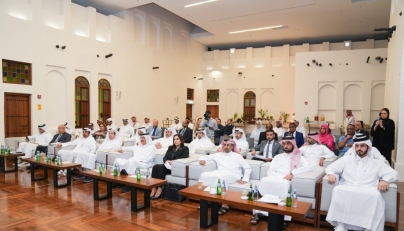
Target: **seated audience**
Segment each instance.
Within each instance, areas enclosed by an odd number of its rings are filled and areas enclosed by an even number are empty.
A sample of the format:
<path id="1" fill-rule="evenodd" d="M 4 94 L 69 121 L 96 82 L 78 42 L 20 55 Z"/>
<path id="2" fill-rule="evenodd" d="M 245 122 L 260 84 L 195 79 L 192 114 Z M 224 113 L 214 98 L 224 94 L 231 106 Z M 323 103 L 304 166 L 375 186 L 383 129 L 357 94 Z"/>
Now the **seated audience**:
<path id="1" fill-rule="evenodd" d="M 323 166 L 324 162 L 325 159 L 335 157 L 335 154 L 331 150 L 321 143 L 318 137 L 318 133 L 316 132 L 314 133 L 309 133 L 307 136 L 307 142 L 299 149 L 303 156 L 314 166 Z"/>
<path id="2" fill-rule="evenodd" d="M 223 135 L 224 137 L 228 137 L 232 135 L 233 134 L 233 130 L 234 128 L 232 119 L 228 119 L 226 122 L 226 124 L 223 129 Z"/>
<path id="3" fill-rule="evenodd" d="M 261 120 L 257 120 L 255 123 L 255 127 L 251 133 L 250 138 L 253 138 L 254 140 L 254 146 L 258 145 L 259 137 L 261 132 L 264 132 L 264 130 Z"/>
<path id="4" fill-rule="evenodd" d="M 105 139 L 107 134 L 107 130 L 106 127 L 107 127 L 104 122 L 101 122 L 100 126 L 99 124 L 100 130 L 96 131 L 97 132 L 94 132 L 93 136 L 95 140 L 101 139 Z"/>
<path id="5" fill-rule="evenodd" d="M 25 142 L 20 142 L 18 148 L 17 147 L 17 152 L 22 152 L 25 154 L 23 158 L 31 158 L 32 152 L 37 149 L 35 148 L 39 145 L 45 146 L 49 144 L 49 143 L 52 139 L 52 135 L 48 130 L 45 124 L 40 124 L 42 125 L 38 125 L 38 129 L 39 133 L 31 136 L 27 136 Z M 21 160 L 20 163 L 22 163 Z"/>
<path id="6" fill-rule="evenodd" d="M 312 166 L 305 157 L 303 157 L 300 151 L 297 146 L 294 137 L 284 137 L 281 143 L 283 145 L 284 153 L 276 155 L 273 159 L 267 173 L 267 177 L 262 178 L 259 184 L 258 189 L 261 195 L 269 194 L 278 196 L 286 198 L 291 181 L 294 176 L 300 173 L 312 171 Z M 258 224 L 260 217 L 264 215 L 267 216 L 268 214 L 267 212 L 256 210 L 253 211 L 254 216 L 251 218 L 250 223 L 253 224 Z"/>
<path id="7" fill-rule="evenodd" d="M 240 128 L 235 128 L 233 136 L 234 137 L 233 139 L 235 142 L 237 147 L 236 152 L 237 153 L 245 153 L 249 151 L 249 145 L 246 139 L 246 136 L 244 130 Z M 219 152 L 222 152 L 221 148 L 218 149 L 220 149 Z"/>
<path id="8" fill-rule="evenodd" d="M 282 139 L 283 136 L 285 132 L 285 129 L 283 127 L 283 122 L 281 121 L 276 121 L 276 127 L 273 129 L 277 135 L 278 139 Z"/>
<path id="9" fill-rule="evenodd" d="M 353 145 L 354 130 L 354 125 L 350 124 L 347 127 L 347 134 L 346 136 L 342 136 L 339 138 L 338 147 L 340 149 L 340 153 L 339 156 L 343 156 Z"/>
<path id="10" fill-rule="evenodd" d="M 336 150 L 335 149 L 335 143 L 333 135 L 331 133 L 329 128 L 327 124 L 321 124 L 319 130 L 319 139 L 321 143 L 325 145 L 332 151 Z"/>
<path id="11" fill-rule="evenodd" d="M 355 124 L 355 120 L 354 115 L 353 115 L 351 110 L 346 110 L 346 117 L 344 123 L 345 130 L 345 134 L 347 134 L 347 129 L 346 131 L 347 125 L 351 124 L 353 125 Z"/>
<path id="12" fill-rule="evenodd" d="M 99 120 L 99 118 L 96 122 L 98 126 L 98 130 L 100 127 L 100 126 L 103 122 L 103 120 Z"/>
<path id="13" fill-rule="evenodd" d="M 117 130 L 117 127 L 114 122 L 112 118 L 108 118 L 106 121 L 107 127 L 106 126 L 107 130 L 114 129 L 112 130 Z"/>
<path id="14" fill-rule="evenodd" d="M 38 150 L 39 151 L 42 153 L 47 153 L 48 151 L 48 145 L 52 143 L 66 143 L 71 141 L 71 135 L 66 132 L 66 128 L 64 124 L 60 124 L 58 127 L 58 133 L 54 135 L 51 141 L 46 145 L 39 145 L 36 147 L 35 154 Z"/>
<path id="15" fill-rule="evenodd" d="M 143 127 L 139 127 L 136 132 L 137 133 L 126 141 L 134 141 L 134 145 L 139 145 L 140 143 L 140 135 L 144 134 L 146 133 L 146 129 Z"/>
<path id="16" fill-rule="evenodd" d="M 184 141 L 183 137 L 179 134 L 177 134 L 173 136 L 173 145 L 169 146 L 167 151 L 163 159 L 164 164 L 157 164 L 153 166 L 152 173 L 152 178 L 155 178 L 165 180 L 165 176 L 169 174 L 171 174 L 171 169 L 172 161 L 177 159 L 188 158 L 189 156 L 189 151 L 188 147 L 184 146 Z M 162 187 L 156 187 L 151 190 L 151 194 L 150 195 L 151 199 L 157 199 L 161 197 L 162 195 Z"/>
<path id="17" fill-rule="evenodd" d="M 372 145 L 366 137 L 362 136 L 361 138 L 355 138 L 354 145 L 355 153 L 351 153 L 339 159 L 328 166 L 325 171 L 328 176 L 328 182 L 331 184 L 339 183 L 333 190 L 331 202 L 326 220 L 335 227 L 335 231 L 362 230 L 383 231 L 385 222 L 385 202 L 381 194 L 385 192 L 389 189 L 389 184 L 398 180 L 398 173 L 383 161 L 370 157 L 368 153 L 371 153 Z"/>
<path id="18" fill-rule="evenodd" d="M 377 148 L 372 146 L 370 152 L 368 152 L 368 156 L 372 157 L 372 158 L 380 160 L 384 162 L 389 165 L 390 165 L 386 158 L 383 156 Z M 362 139 L 366 141 L 371 143 L 372 142 L 368 139 L 370 138 L 364 134 L 358 133 L 356 133 L 355 136 L 354 140 L 357 139 Z M 350 155 L 355 153 L 355 151 L 354 147 L 352 147 L 345 153 L 344 157 L 346 155 Z"/>
<path id="19" fill-rule="evenodd" d="M 305 129 L 300 123 L 298 120 L 294 120 L 294 122 L 296 126 L 296 131 L 297 131 L 303 134 L 303 138 L 304 137 L 306 136 Z"/>
<path id="20" fill-rule="evenodd" d="M 283 137 L 290 136 L 294 137 L 295 141 L 296 139 L 296 144 L 299 149 L 304 143 L 304 139 L 303 134 L 297 131 L 296 130 L 296 125 L 294 123 L 290 123 L 289 126 L 289 131 L 284 133 Z"/>
<path id="21" fill-rule="evenodd" d="M 188 117 L 186 117 L 186 121 L 188 122 L 188 126 L 192 131 L 194 128 L 194 124 L 193 124 L 191 119 Z"/>
<path id="22" fill-rule="evenodd" d="M 188 146 L 190 153 L 195 153 L 195 150 L 201 148 L 212 148 L 215 146 L 212 142 L 206 135 L 205 130 L 202 128 L 201 128 L 196 132 L 197 134 L 197 136 Z"/>
<path id="23" fill-rule="evenodd" d="M 120 129 L 119 132 L 120 138 L 121 138 L 125 141 L 131 137 L 134 136 L 134 130 L 133 126 L 129 125 L 128 120 L 129 119 L 122 119 L 123 124 Z"/>
<path id="24" fill-rule="evenodd" d="M 74 128 L 70 126 L 66 121 L 64 124 L 64 125 L 66 133 L 71 134 L 69 135 L 73 136 L 75 131 L 74 132 Z"/>
<path id="25" fill-rule="evenodd" d="M 169 128 L 165 130 L 165 136 L 161 137 L 163 138 L 156 139 L 153 141 L 153 145 L 154 143 L 156 149 L 164 149 L 168 148 L 168 147 L 173 145 L 173 136 L 178 133 L 176 131 L 174 128 Z"/>
<path id="26" fill-rule="evenodd" d="M 146 117 L 144 120 L 144 122 L 141 126 L 140 124 L 140 127 L 144 127 L 146 130 L 147 132 L 150 127 L 151 127 L 150 118 Z"/>
<path id="27" fill-rule="evenodd" d="M 179 123 L 179 118 L 177 117 L 174 118 L 174 123 L 171 124 L 170 128 L 173 128 L 178 131 L 179 130 L 182 128 L 182 123 Z"/>
<path id="28" fill-rule="evenodd" d="M 205 186 L 210 186 L 217 185 L 219 178 L 222 183 L 224 179 L 227 185 L 229 185 L 237 182 L 240 184 L 244 184 L 248 182 L 250 177 L 251 172 L 251 168 L 244 158 L 240 155 L 236 153 L 237 147 L 236 142 L 231 139 L 229 140 L 223 140 L 222 145 L 222 152 L 204 156 L 199 159 L 199 163 L 202 165 L 205 165 L 206 161 L 212 160 L 216 162 L 217 166 L 217 170 L 210 172 L 206 172 L 202 173 L 199 180 L 202 181 Z M 229 210 L 229 206 L 227 204 L 223 204 L 219 210 L 219 215 L 225 214 Z M 242 172 L 242 171 L 244 171 L 244 176 Z"/>
<path id="29" fill-rule="evenodd" d="M 275 137 L 276 133 L 272 130 L 268 130 L 264 133 L 266 133 L 266 140 L 262 141 L 258 152 L 254 149 L 250 153 L 255 157 L 251 158 L 254 160 L 258 160 L 266 162 L 270 162 L 275 156 L 284 152 L 283 147 L 279 142 L 275 140 Z"/>
<path id="30" fill-rule="evenodd" d="M 136 145 L 128 147 L 123 147 L 117 150 L 118 152 L 129 151 L 133 151 L 133 157 L 128 159 L 118 158 L 115 161 L 114 166 L 117 165 L 120 170 L 125 169 L 128 174 L 136 174 L 136 169 L 139 168 L 146 169 L 152 167 L 154 163 L 155 153 L 155 148 L 153 144 L 150 135 L 146 134 L 140 135 L 140 145 Z M 123 193 L 130 191 L 130 186 L 126 186 L 120 191 Z"/>
<path id="31" fill-rule="evenodd" d="M 188 120 L 184 120 L 182 123 L 182 128 L 179 132 L 183 138 L 185 143 L 190 143 L 192 142 L 192 138 L 193 132 L 191 128 L 189 127 Z"/>
<path id="32" fill-rule="evenodd" d="M 154 119 L 153 121 L 153 125 L 148 127 L 150 128 L 146 131 L 151 135 L 149 136 L 153 139 L 152 140 L 158 139 L 162 137 L 162 131 L 160 127 L 158 127 L 158 123 L 159 123 L 157 119 Z"/>
<path id="33" fill-rule="evenodd" d="M 134 130 L 135 133 L 136 131 L 140 126 L 140 124 L 137 120 L 137 117 L 136 116 L 132 116 L 131 119 L 132 123 L 131 127 L 132 126 Z"/>
<path id="34" fill-rule="evenodd" d="M 74 146 L 76 147 L 72 150 L 59 150 L 58 154 L 61 157 L 62 161 L 74 162 L 75 158 L 80 154 L 85 154 L 94 155 L 94 154 L 96 150 L 96 143 L 94 139 L 91 135 L 91 132 L 89 128 L 83 128 L 82 132 L 82 136 L 78 138 L 71 142 L 65 143 L 59 143 L 55 146 L 59 148 L 61 147 Z M 81 175 L 77 175 L 79 176 L 74 177 L 75 180 L 84 179 L 85 177 Z M 93 160 L 94 164 L 95 164 L 95 159 Z M 85 166 L 82 165 L 84 169 Z"/>
<path id="35" fill-rule="evenodd" d="M 195 125 L 193 130 L 193 134 L 195 134 L 195 136 L 193 138 L 197 137 L 196 136 L 196 131 L 198 131 L 200 127 L 200 124 L 202 120 L 202 118 L 198 118 L 198 119 Z"/>

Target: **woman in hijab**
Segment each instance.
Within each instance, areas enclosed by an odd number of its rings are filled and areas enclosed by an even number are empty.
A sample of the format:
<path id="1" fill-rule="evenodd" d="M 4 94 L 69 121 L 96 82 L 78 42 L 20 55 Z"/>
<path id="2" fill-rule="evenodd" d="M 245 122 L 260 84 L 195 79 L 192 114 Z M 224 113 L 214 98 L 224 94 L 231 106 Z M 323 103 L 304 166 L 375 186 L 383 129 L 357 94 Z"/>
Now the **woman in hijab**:
<path id="1" fill-rule="evenodd" d="M 330 130 L 327 124 L 323 124 L 320 126 L 319 133 L 319 139 L 321 143 L 325 145 L 332 151 L 336 150 L 335 149 L 335 146 L 334 137 L 330 134 Z"/>
<path id="2" fill-rule="evenodd" d="M 171 174 L 171 169 L 172 161 L 177 159 L 188 158 L 189 156 L 189 151 L 188 147 L 184 146 L 184 141 L 183 137 L 179 134 L 175 134 L 172 139 L 173 145 L 169 146 L 163 159 L 164 164 L 157 164 L 153 166 L 152 173 L 152 178 L 155 178 L 165 180 L 166 175 Z M 162 187 L 157 187 L 152 189 L 150 196 L 151 199 L 157 199 L 161 197 L 162 195 Z"/>
<path id="3" fill-rule="evenodd" d="M 255 147 L 258 143 L 259 137 L 261 132 L 265 131 L 264 130 L 261 120 L 257 120 L 255 123 L 256 126 L 252 132 L 250 136 L 250 138 L 254 138 L 254 145 Z"/>
<path id="4" fill-rule="evenodd" d="M 380 113 L 380 117 L 376 120 L 374 122 L 372 126 L 371 133 L 373 137 L 372 145 L 377 148 L 386 159 L 391 163 L 391 153 L 394 149 L 395 131 L 395 122 L 389 118 L 389 109 L 383 108 Z"/>

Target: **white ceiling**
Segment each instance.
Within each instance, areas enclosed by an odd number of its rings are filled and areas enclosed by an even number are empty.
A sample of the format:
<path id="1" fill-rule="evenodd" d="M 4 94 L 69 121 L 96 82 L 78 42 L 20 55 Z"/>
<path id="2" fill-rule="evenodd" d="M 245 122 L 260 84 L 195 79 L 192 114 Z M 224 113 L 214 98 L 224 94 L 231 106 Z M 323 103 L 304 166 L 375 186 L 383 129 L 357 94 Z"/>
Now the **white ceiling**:
<path id="1" fill-rule="evenodd" d="M 386 39 L 386 33 L 375 33 L 373 28 L 388 27 L 389 22 L 390 0 L 362 0 L 356 4 L 352 4 L 351 0 L 221 0 L 197 6 L 185 8 L 185 5 L 205 0 L 157 0 L 153 1 L 145 0 L 71 0 L 76 4 L 95 7 L 99 12 L 107 15 L 142 5 L 153 3 L 179 16 L 212 34 L 212 36 L 198 37 L 194 36 L 194 40 L 213 48 L 222 48 L 273 45 L 312 43 L 320 43 L 324 41 L 337 42 L 349 40 L 353 41 L 371 39 Z M 272 26 L 276 25 L 288 26 L 288 29 L 268 30 L 234 34 L 228 32 Z"/>

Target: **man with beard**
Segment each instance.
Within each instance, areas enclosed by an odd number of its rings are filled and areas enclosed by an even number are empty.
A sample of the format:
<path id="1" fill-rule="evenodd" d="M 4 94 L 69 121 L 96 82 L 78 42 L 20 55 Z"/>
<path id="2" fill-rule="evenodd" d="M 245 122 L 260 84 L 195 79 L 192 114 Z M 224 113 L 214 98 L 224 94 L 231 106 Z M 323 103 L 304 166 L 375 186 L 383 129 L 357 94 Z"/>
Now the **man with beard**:
<path id="1" fill-rule="evenodd" d="M 307 136 L 307 142 L 299 149 L 304 157 L 314 166 L 323 166 L 324 162 L 325 159 L 328 158 L 335 157 L 335 154 L 329 149 L 319 141 L 318 134 L 317 132 L 313 133 L 309 133 Z"/>
<path id="2" fill-rule="evenodd" d="M 252 150 L 251 154 L 254 156 L 251 160 L 259 160 L 267 162 L 270 162 L 277 155 L 284 152 L 282 145 L 277 141 L 276 142 L 275 137 L 276 133 L 272 130 L 268 130 L 264 133 L 266 133 L 266 140 L 262 141 L 259 148 L 259 152 L 257 154 L 256 150 Z"/>

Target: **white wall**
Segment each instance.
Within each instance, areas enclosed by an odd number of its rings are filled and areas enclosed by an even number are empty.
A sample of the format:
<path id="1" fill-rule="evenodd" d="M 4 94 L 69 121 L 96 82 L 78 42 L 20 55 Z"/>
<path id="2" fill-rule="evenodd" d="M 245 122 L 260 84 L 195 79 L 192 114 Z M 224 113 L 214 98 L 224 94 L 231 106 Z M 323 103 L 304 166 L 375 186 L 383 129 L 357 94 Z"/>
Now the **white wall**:
<path id="1" fill-rule="evenodd" d="M 385 107 L 389 108 L 390 112 L 390 118 L 396 122 L 396 148 L 393 152 L 393 160 L 395 168 L 399 173 L 400 177 L 400 181 L 403 181 L 404 171 L 404 143 L 402 142 L 404 139 L 404 116 L 404 76 L 403 78 L 404 64 L 403 52 L 404 46 L 404 31 L 403 29 L 404 25 L 403 21 L 404 17 L 399 15 L 404 9 L 404 5 L 403 1 L 392 0 L 391 3 L 391 10 L 389 27 L 396 25 L 397 29 L 390 40 L 388 50 L 388 59 L 386 75 L 386 85 L 385 89 L 386 95 L 384 103 Z"/>
<path id="2" fill-rule="evenodd" d="M 106 16 L 96 13 L 95 9 L 90 7 L 85 8 L 71 3 L 70 0 L 41 1 L 11 0 L 1 0 L 0 5 L 0 30 L 5 32 L 0 38 L 0 59 L 4 59 L 32 63 L 33 86 L 0 83 L 0 108 L 4 108 L 4 92 L 28 93 L 32 95 L 31 99 L 32 131 L 36 130 L 37 124 L 47 123 L 50 129 L 56 129 L 57 125 L 64 122 L 74 123 L 74 79 L 78 76 L 85 76 L 90 82 L 90 119 L 93 123 L 98 117 L 98 79 L 105 78 L 110 81 L 112 88 L 112 117 L 120 124 L 121 118 L 129 118 L 134 115 L 141 119 L 147 116 L 160 120 L 177 116 L 184 119 L 186 107 L 186 88 L 193 88 L 198 92 L 201 86 L 193 79 L 194 75 L 200 78 L 204 52 L 206 47 L 190 39 L 190 35 L 193 25 L 183 19 L 152 5 L 121 12 L 115 16 Z M 0 113 L 0 140 L 4 140 L 4 113 Z M 65 50 L 55 48 L 56 44 L 68 46 Z M 116 98 L 115 91 L 121 91 L 121 98 Z M 108 59 L 103 57 L 111 52 L 114 56 Z M 37 110 L 37 104 L 42 104 L 42 110 Z M 37 99 L 37 95 L 42 95 L 42 99 Z M 159 70 L 152 70 L 157 65 Z M 200 114 L 199 108 L 194 111 Z M 173 100 L 178 97 L 178 102 Z"/>
<path id="3" fill-rule="evenodd" d="M 376 115 L 374 109 L 380 110 L 379 108 L 383 105 L 384 93 L 383 94 L 384 83 L 386 67 L 386 62 L 380 63 L 374 59 L 378 56 L 386 57 L 387 49 L 383 48 L 379 49 L 371 49 L 323 52 L 310 52 L 298 53 L 296 57 L 295 105 L 296 109 L 296 117 L 302 119 L 308 116 L 310 120 L 314 120 L 314 114 L 325 114 L 325 121 L 334 121 L 339 128 L 343 123 L 346 110 L 352 110 L 356 119 L 362 120 L 366 123 L 372 122 Z M 321 63 L 322 67 L 313 64 L 312 60 Z M 369 63 L 365 63 L 369 55 L 370 57 Z"/>
<path id="4" fill-rule="evenodd" d="M 354 56 L 349 59 L 352 65 L 341 69 L 336 66 L 331 69 L 325 66 L 321 69 L 328 71 L 332 70 L 336 72 L 326 74 L 344 76 L 351 81 L 362 81 L 368 78 L 361 75 L 346 74 L 346 71 L 360 72 L 360 67 L 355 63 L 365 63 L 367 57 L 358 57 L 358 54 L 382 54 L 386 57 L 386 49 L 379 49 L 387 46 L 387 41 L 383 40 L 379 41 L 368 40 L 360 42 L 354 42 L 347 48 L 344 43 L 305 44 L 293 46 L 286 45 L 279 47 L 272 47 L 235 49 L 233 54 L 230 50 L 218 50 L 205 52 L 203 65 L 205 70 L 203 73 L 204 79 L 202 80 L 203 86 L 201 94 L 201 112 L 205 109 L 207 105 L 219 105 L 219 115 L 222 119 L 231 118 L 236 111 L 239 115 L 243 112 L 243 101 L 244 93 L 251 90 L 255 92 L 257 97 L 256 112 L 256 117 L 259 117 L 258 109 L 268 109 L 268 114 L 278 119 L 281 111 L 285 111 L 291 115 L 296 112 L 296 119 L 302 120 L 304 116 L 315 116 L 312 112 L 300 107 L 300 102 L 308 97 L 318 98 L 318 82 L 315 76 L 315 85 L 295 85 L 295 71 L 300 54 L 306 54 L 312 57 L 321 57 L 324 66 L 330 61 L 341 62 L 346 60 L 344 56 Z M 376 93 L 380 93 L 380 87 L 384 80 L 385 63 L 376 66 L 374 57 L 366 67 L 373 66 L 379 68 L 377 72 L 370 75 L 377 75 L 377 81 L 372 86 Z M 352 108 L 359 118 L 370 118 L 370 106 L 359 107 L 352 101 L 347 100 L 347 107 Z M 335 92 L 333 103 L 323 102 L 326 106 L 321 108 L 326 115 L 326 119 L 336 120 L 337 116 L 335 113 L 330 114 L 327 110 L 337 108 L 337 93 Z M 206 102 L 207 89 L 220 89 L 220 99 L 218 103 L 210 103 Z M 303 72 L 300 76 L 300 80 L 305 80 L 309 82 L 313 80 L 312 73 Z M 347 86 L 346 94 L 356 94 L 355 85 Z M 374 98 L 372 105 L 382 106 L 383 98 Z M 364 92 L 365 95 L 359 95 L 366 106 L 369 103 L 365 96 L 371 96 Z M 314 108 L 312 98 L 308 107 L 317 111 L 318 105 Z M 321 94 L 332 96 L 325 87 Z M 313 96 L 301 93 L 305 90 L 313 92 Z M 340 58 L 334 57 L 334 54 L 341 54 Z M 336 53 L 337 49 L 346 53 Z M 315 74 L 324 75 L 323 71 Z M 315 86 L 315 92 L 310 86 Z M 362 115 L 362 109 L 367 111 Z M 338 99 L 343 97 L 339 94 Z M 311 70 L 318 70 L 313 67 Z M 363 83 L 358 83 L 362 87 Z M 343 108 L 338 108 L 341 112 Z"/>

